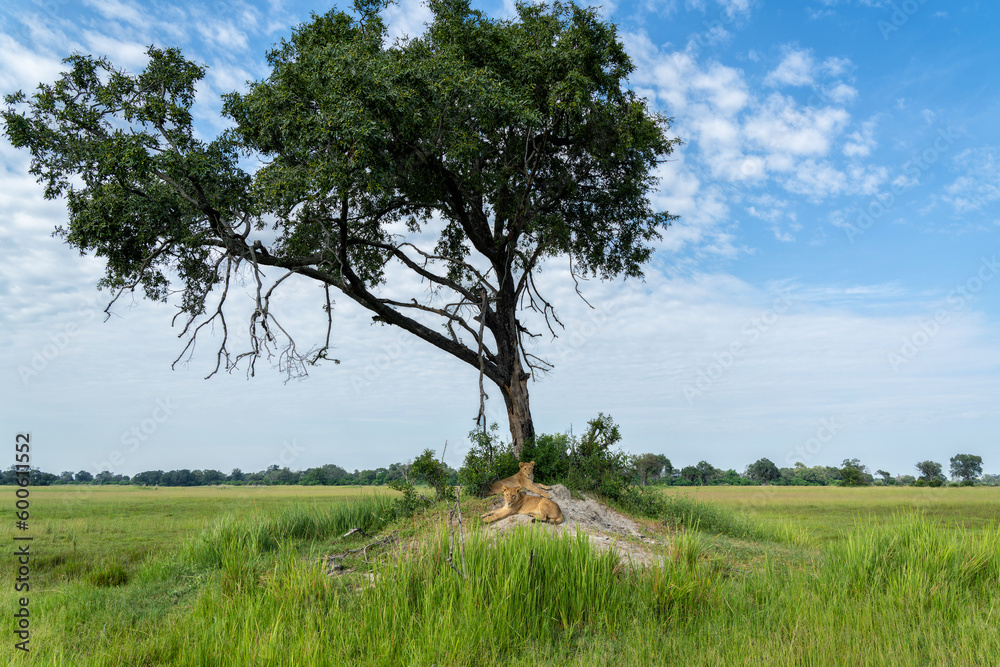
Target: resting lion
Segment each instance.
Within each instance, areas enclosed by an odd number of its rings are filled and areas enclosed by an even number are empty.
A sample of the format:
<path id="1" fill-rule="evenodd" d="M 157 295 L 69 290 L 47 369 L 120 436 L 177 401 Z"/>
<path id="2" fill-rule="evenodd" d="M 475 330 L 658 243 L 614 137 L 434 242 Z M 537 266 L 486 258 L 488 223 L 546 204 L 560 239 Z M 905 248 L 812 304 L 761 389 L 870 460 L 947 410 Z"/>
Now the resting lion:
<path id="1" fill-rule="evenodd" d="M 523 487 L 545 498 L 551 498 L 551 495 L 546 491 L 551 490 L 550 486 L 533 483 L 534 460 L 531 462 L 521 462 L 519 472 L 505 479 L 494 482 L 490 487 L 490 494 L 498 494 L 502 492 L 505 486 L 513 486 L 517 488 Z"/>
<path id="2" fill-rule="evenodd" d="M 563 515 L 560 507 L 553 501 L 549 499 L 526 495 L 520 487 L 504 486 L 503 490 L 505 501 L 505 505 L 482 515 L 483 521 L 488 524 L 515 514 L 524 514 L 529 515 L 536 519 L 556 524 L 563 523 Z"/>

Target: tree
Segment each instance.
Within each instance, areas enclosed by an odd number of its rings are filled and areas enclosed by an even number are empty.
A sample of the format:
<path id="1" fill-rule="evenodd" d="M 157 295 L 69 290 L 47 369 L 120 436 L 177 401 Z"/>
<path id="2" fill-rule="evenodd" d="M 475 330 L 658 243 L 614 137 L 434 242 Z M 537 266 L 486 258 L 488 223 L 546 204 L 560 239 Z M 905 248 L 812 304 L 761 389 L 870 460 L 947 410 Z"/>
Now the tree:
<path id="1" fill-rule="evenodd" d="M 921 474 L 920 478 L 929 483 L 936 479 L 943 480 L 944 476 L 942 472 L 942 464 L 933 461 L 927 460 L 917 463 L 915 466 Z"/>
<path id="2" fill-rule="evenodd" d="M 707 485 L 711 483 L 714 480 L 722 476 L 722 471 L 716 468 L 711 464 L 703 460 L 696 464 L 696 468 L 698 471 L 698 476 L 700 480 L 700 484 Z"/>
<path id="3" fill-rule="evenodd" d="M 860 460 L 856 458 L 843 460 L 840 472 L 842 486 L 865 486 L 869 484 L 867 470 L 867 466 L 863 465 Z"/>
<path id="4" fill-rule="evenodd" d="M 453 490 L 448 483 L 449 474 L 447 465 L 435 458 L 434 450 L 426 449 L 414 460 L 411 470 L 412 477 L 419 482 L 423 482 L 435 489 L 437 500 L 446 500 L 452 496 Z"/>
<path id="5" fill-rule="evenodd" d="M 980 456 L 967 454 L 958 454 L 950 459 L 950 473 L 953 478 L 960 478 L 965 482 L 970 483 L 982 474 L 982 459 Z"/>
<path id="6" fill-rule="evenodd" d="M 136 485 L 153 486 L 160 484 L 164 474 L 162 470 L 157 470 L 153 471 L 144 471 L 137 474 L 132 478 L 132 483 Z"/>
<path id="7" fill-rule="evenodd" d="M 102 285 L 121 292 L 141 288 L 147 298 L 163 301 L 176 292 L 186 345 L 174 363 L 191 357 L 199 331 L 216 322 L 223 335 L 212 374 L 245 363 L 251 376 L 258 358 L 273 359 L 291 377 L 329 358 L 333 288 L 373 313 L 373 322 L 397 326 L 463 361 L 499 387 L 506 405 L 515 455 L 534 434 L 526 382 L 552 365 L 525 349 L 526 340 L 559 325 L 554 309 L 533 278 L 546 260 L 565 257 L 572 276 L 640 277 L 656 240 L 674 217 L 649 205 L 655 171 L 680 141 L 668 137 L 669 119 L 653 112 L 624 82 L 634 68 L 612 23 L 601 21 L 596 10 L 570 4 L 518 4 L 516 21 L 495 21 L 470 8 L 468 0 L 428 0 L 433 19 L 423 36 L 390 44 L 380 13 L 388 0 L 354 0 L 355 15 L 333 10 L 299 27 L 268 54 L 271 73 L 244 93 L 224 96 L 223 112 L 235 126 L 211 142 L 197 139 L 190 110 L 203 69 L 174 49 L 149 48 L 147 68 L 136 76 L 117 69 L 106 59 L 74 54 L 65 60 L 71 70 L 30 97 L 21 92 L 6 96 L 5 133 L 14 145 L 32 152 L 31 172 L 45 184 L 45 198 L 67 197 L 70 221 L 60 232 L 68 244 L 107 260 Z M 327 318 L 326 337 L 308 350 L 296 344 L 271 308 L 274 291 L 304 278 L 325 288 L 318 305 Z M 224 310 L 234 279 L 253 285 L 248 305 L 249 348 L 231 353 Z M 382 284 L 402 271 L 426 283 L 412 294 Z M 242 170 L 245 155 L 265 165 L 252 174 Z M 438 237 L 432 248 L 419 240 L 428 234 Z"/>
<path id="8" fill-rule="evenodd" d="M 572 443 L 569 459 L 569 471 L 566 483 L 570 488 L 583 491 L 595 491 L 611 499 L 618 500 L 629 485 L 631 476 L 629 462 L 630 457 L 622 451 L 611 451 L 621 439 L 620 431 L 610 415 L 599 413 L 598 417 L 588 421 L 588 428 L 580 438 Z"/>
<path id="9" fill-rule="evenodd" d="M 780 479 L 781 475 L 779 470 L 773 462 L 766 458 L 762 458 L 747 467 L 746 475 L 753 481 L 759 484 L 770 484 Z"/>
<path id="10" fill-rule="evenodd" d="M 633 465 L 642 486 L 646 486 L 649 478 L 658 478 L 661 474 L 664 468 L 663 460 L 664 456 L 651 453 L 646 453 L 635 458 Z"/>
<path id="11" fill-rule="evenodd" d="M 571 444 L 569 434 L 541 434 L 526 442 L 520 457 L 524 461 L 535 461 L 534 473 L 536 481 L 551 484 L 562 481 L 567 477 L 569 466 L 569 451 Z"/>
<path id="12" fill-rule="evenodd" d="M 680 471 L 680 478 L 689 482 L 701 484 L 700 472 L 696 466 L 684 466 Z"/>
<path id="13" fill-rule="evenodd" d="M 79 483 L 91 483 L 95 477 L 90 472 L 83 470 L 80 471 L 75 474 L 75 481 Z"/>
<path id="14" fill-rule="evenodd" d="M 882 477 L 883 484 L 890 485 L 894 483 L 895 481 L 891 474 L 891 473 L 880 469 L 876 471 L 876 475 L 878 475 Z"/>
<path id="15" fill-rule="evenodd" d="M 202 472 L 201 479 L 201 483 L 205 485 L 214 485 L 223 483 L 228 478 L 225 474 L 218 470 L 212 469 L 207 469 Z"/>

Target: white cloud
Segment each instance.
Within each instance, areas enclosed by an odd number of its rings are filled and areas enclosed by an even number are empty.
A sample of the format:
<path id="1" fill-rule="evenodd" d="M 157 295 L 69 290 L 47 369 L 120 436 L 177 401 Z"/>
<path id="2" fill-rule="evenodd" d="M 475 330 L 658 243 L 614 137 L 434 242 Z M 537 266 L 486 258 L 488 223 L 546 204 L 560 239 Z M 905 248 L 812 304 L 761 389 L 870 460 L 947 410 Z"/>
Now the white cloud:
<path id="1" fill-rule="evenodd" d="M 127 41 L 94 31 L 86 30 L 81 33 L 85 43 L 91 54 L 96 57 L 105 56 L 118 67 L 133 71 L 137 70 L 145 66 L 148 61 L 147 51 L 149 45 L 134 41 Z"/>
<path id="2" fill-rule="evenodd" d="M 770 72 L 764 79 L 764 84 L 772 87 L 787 86 L 802 86 L 811 85 L 814 81 L 813 73 L 815 68 L 815 63 L 810 51 L 792 48 L 788 48 L 781 62 L 776 69 Z"/>
<path id="3" fill-rule="evenodd" d="M 220 51 L 235 52 L 243 52 L 248 50 L 249 44 L 247 31 L 229 20 L 220 20 L 208 20 L 198 23 L 197 29 L 206 43 L 214 44 Z"/>
<path id="4" fill-rule="evenodd" d="M 982 147 L 973 149 L 967 149 L 955 156 L 954 161 L 965 173 L 945 188 L 944 200 L 949 202 L 961 214 L 979 210 L 991 203 L 1000 199 L 1000 150 L 995 147 Z"/>
<path id="5" fill-rule="evenodd" d="M 823 91 L 824 96 L 830 101 L 837 104 L 846 104 L 851 102 L 858 96 L 858 91 L 853 87 L 842 82 L 839 82 L 830 86 L 826 87 Z"/>
<path id="6" fill-rule="evenodd" d="M 149 11 L 131 3 L 118 0 L 84 0 L 84 4 L 93 8 L 106 19 L 113 21 L 119 21 L 146 29 L 150 27 L 151 23 Z"/>
<path id="7" fill-rule="evenodd" d="M 874 120 L 863 122 L 860 129 L 846 136 L 848 140 L 843 149 L 844 154 L 849 157 L 867 157 L 877 145 L 874 135 L 877 124 Z"/>
<path id="8" fill-rule="evenodd" d="M 845 127 L 850 115 L 842 109 L 830 107 L 817 108 L 797 106 L 792 99 L 773 92 L 746 122 L 746 136 L 752 146 L 774 153 L 783 153 L 796 156 L 820 156 L 828 154 L 833 138 Z"/>
<path id="9" fill-rule="evenodd" d="M 433 19 L 433 15 L 428 5 L 422 0 L 401 0 L 398 2 L 387 6 L 384 12 L 387 26 L 387 38 L 390 44 L 397 39 L 408 38 L 415 38 L 423 35 L 426 30 L 425 24 L 429 24 Z M 509 18 L 516 16 L 516 8 L 512 0 L 504 0 L 505 12 Z"/>
<path id="10" fill-rule="evenodd" d="M 7 35 L 0 34 L 0 87 L 5 93 L 20 90 L 30 94 L 41 81 L 53 82 L 66 67 L 58 58 L 43 51 L 31 50 Z"/>
<path id="11" fill-rule="evenodd" d="M 808 159 L 798 164 L 790 178 L 784 180 L 783 185 L 788 191 L 805 196 L 811 201 L 818 202 L 825 198 L 840 194 L 846 191 L 848 184 L 847 176 L 827 161 L 818 162 L 812 159 Z"/>

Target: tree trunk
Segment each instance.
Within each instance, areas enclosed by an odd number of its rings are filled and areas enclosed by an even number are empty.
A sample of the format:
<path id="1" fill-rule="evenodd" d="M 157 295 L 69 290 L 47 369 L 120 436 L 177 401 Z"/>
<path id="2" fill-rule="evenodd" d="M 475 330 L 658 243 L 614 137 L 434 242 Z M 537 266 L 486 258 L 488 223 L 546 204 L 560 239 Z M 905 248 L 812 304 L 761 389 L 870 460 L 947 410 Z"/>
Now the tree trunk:
<path id="1" fill-rule="evenodd" d="M 535 435 L 530 411 L 527 385 L 530 375 L 524 372 L 521 366 L 519 356 L 515 350 L 513 368 L 509 382 L 505 385 L 500 386 L 507 408 L 514 453 L 519 460 L 525 441 L 533 439 Z"/>

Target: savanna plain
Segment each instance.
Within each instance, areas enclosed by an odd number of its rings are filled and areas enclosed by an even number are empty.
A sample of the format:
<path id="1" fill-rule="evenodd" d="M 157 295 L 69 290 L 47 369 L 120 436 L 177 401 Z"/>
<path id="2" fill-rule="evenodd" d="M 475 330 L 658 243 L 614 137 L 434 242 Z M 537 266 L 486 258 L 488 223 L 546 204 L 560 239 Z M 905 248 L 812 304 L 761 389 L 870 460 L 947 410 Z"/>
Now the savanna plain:
<path id="1" fill-rule="evenodd" d="M 1000 488 L 708 487 L 658 490 L 654 511 L 637 518 L 656 564 L 636 568 L 612 551 L 595 551 L 584 534 L 557 536 L 529 524 L 496 536 L 478 524 L 488 501 L 462 498 L 464 558 L 457 532 L 452 540 L 444 503 L 401 519 L 397 494 L 377 487 L 227 487 L 161 488 L 62 486 L 31 489 L 30 655 L 14 650 L 15 558 L 9 555 L 0 566 L 6 602 L 6 654 L 8 664 L 78 665 L 991 665 L 1000 661 Z M 14 502 L 14 487 L 1 490 Z"/>

